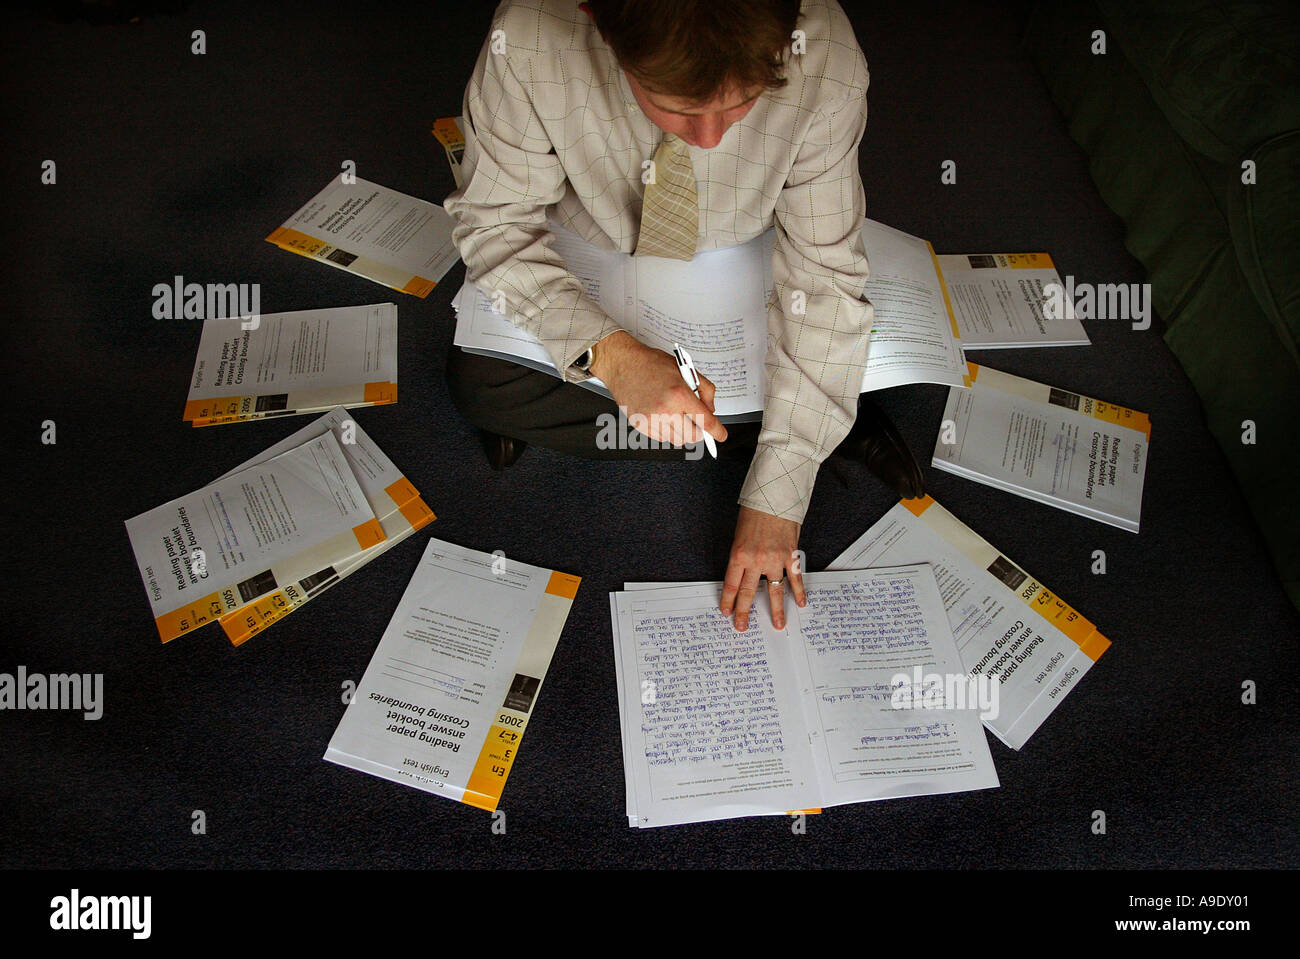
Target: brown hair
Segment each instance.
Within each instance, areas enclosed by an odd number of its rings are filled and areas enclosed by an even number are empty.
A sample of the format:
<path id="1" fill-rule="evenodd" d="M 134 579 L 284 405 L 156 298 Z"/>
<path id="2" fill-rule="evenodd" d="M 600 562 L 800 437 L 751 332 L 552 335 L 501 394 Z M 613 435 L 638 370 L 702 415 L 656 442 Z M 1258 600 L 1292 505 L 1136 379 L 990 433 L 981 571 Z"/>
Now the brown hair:
<path id="1" fill-rule="evenodd" d="M 610 46 L 622 67 L 651 92 L 698 101 L 705 101 L 731 87 L 745 91 L 755 88 L 774 89 L 785 85 L 785 59 L 799 15 L 800 0 L 588 0 L 585 4 L 606 43 Z"/>

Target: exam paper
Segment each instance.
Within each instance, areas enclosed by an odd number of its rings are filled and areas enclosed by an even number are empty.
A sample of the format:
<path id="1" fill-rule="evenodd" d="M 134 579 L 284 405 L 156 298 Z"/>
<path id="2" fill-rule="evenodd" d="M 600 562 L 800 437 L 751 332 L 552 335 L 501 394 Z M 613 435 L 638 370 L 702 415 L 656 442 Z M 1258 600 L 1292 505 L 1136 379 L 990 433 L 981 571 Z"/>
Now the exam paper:
<path id="1" fill-rule="evenodd" d="M 959 330 L 963 350 L 1089 345 L 1090 341 L 1075 313 L 1073 303 L 1063 295 L 1063 316 L 1053 316 L 1047 306 L 1047 290 L 1052 284 L 1063 289 L 1061 279 L 1048 253 L 1022 253 L 1013 254 L 938 255 L 937 260 Z"/>
<path id="2" fill-rule="evenodd" d="M 983 724 L 1009 747 L 1019 750 L 1073 689 L 1110 644 L 1092 624 L 927 496 L 900 502 L 831 563 L 831 570 L 926 563 L 932 567 L 963 667 L 973 675 L 985 675 L 998 684 L 998 715 L 985 718 Z"/>
<path id="3" fill-rule="evenodd" d="M 1133 532 L 1138 532 L 1151 422 L 1145 414 L 970 363 L 972 389 L 950 391 L 943 418 L 953 429 L 940 429 L 931 465 L 967 478 Z"/>
<path id="4" fill-rule="evenodd" d="M 251 330 L 241 318 L 205 319 L 183 418 L 197 425 L 212 425 L 285 414 L 317 412 L 339 406 L 378 405 L 397 402 L 397 309 L 393 303 L 354 307 L 319 309 L 260 315 Z"/>
<path id="5" fill-rule="evenodd" d="M 325 760 L 491 811 L 497 806 L 579 584 L 578 577 L 431 539 L 324 756 Z"/>
<path id="6" fill-rule="evenodd" d="M 452 239 L 453 220 L 442 207 L 359 178 L 345 184 L 341 174 L 266 239 L 286 250 L 366 278 L 402 292 L 425 298 L 460 257 Z"/>
<path id="7" fill-rule="evenodd" d="M 778 813 L 816 805 L 817 783 L 785 634 L 762 625 L 763 615 L 757 612 L 743 635 L 717 610 L 721 584 L 696 584 L 613 594 L 617 612 L 615 635 L 624 725 L 625 771 L 632 798 L 627 810 L 632 826 L 657 826 Z"/>

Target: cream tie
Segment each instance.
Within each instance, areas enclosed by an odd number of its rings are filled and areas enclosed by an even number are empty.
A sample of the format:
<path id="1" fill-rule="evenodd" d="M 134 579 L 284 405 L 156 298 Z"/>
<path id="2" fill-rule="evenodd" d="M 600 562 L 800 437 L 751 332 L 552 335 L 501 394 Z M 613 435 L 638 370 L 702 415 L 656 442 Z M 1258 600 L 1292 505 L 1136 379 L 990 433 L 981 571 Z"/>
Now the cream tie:
<path id="1" fill-rule="evenodd" d="M 667 257 L 690 261 L 696 252 L 699 221 L 696 182 L 687 144 L 674 134 L 667 134 L 653 157 L 653 180 L 646 184 L 638 244 L 634 254 Z"/>

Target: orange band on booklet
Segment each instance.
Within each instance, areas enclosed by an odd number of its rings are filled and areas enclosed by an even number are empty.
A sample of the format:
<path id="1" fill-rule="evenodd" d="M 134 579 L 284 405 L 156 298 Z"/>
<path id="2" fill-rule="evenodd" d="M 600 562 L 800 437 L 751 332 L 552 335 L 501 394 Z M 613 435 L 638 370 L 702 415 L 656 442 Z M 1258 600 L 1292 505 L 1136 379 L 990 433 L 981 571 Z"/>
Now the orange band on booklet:
<path id="1" fill-rule="evenodd" d="M 902 499 L 901 502 L 913 515 L 920 517 L 935 501 L 928 494 L 918 498 L 906 499 Z"/>
<path id="2" fill-rule="evenodd" d="M 252 408 L 255 396 L 229 396 L 225 397 L 187 401 L 183 419 L 189 421 L 215 419 L 240 415 L 243 407 Z"/>
<path id="3" fill-rule="evenodd" d="M 1104 421 L 1136 430 L 1143 433 L 1150 442 L 1151 428 L 1150 418 L 1147 414 L 1098 400 L 1094 408 L 1093 416 Z"/>
<path id="4" fill-rule="evenodd" d="M 385 492 L 397 507 L 400 508 L 418 497 L 418 491 L 408 479 L 403 476 L 385 488 Z"/>
<path id="5" fill-rule="evenodd" d="M 233 646 L 240 646 L 272 624 L 287 615 L 296 604 L 291 602 L 283 590 L 278 590 L 252 601 L 243 608 L 221 618 L 220 622 L 223 630 Z"/>
<path id="6" fill-rule="evenodd" d="M 968 361 L 967 365 L 968 367 L 968 380 L 973 384 L 976 380 L 980 368 L 977 364 Z"/>
<path id="7" fill-rule="evenodd" d="M 436 518 L 433 512 L 422 499 L 417 499 L 402 505 L 399 509 L 404 518 L 414 530 L 419 530 Z"/>
<path id="8" fill-rule="evenodd" d="M 527 722 L 525 717 L 521 726 L 516 727 L 495 723 L 489 728 L 486 740 L 467 782 L 463 802 L 481 809 L 492 811 L 496 809 L 506 780 L 517 754 Z M 511 711 L 504 714 L 513 717 L 522 715 Z"/>
<path id="9" fill-rule="evenodd" d="M 1036 581 L 1031 581 L 1039 586 L 1033 597 L 1027 599 L 1021 594 L 1022 600 L 1079 647 L 1091 660 L 1096 661 L 1110 644 L 1091 622 Z"/>
<path id="10" fill-rule="evenodd" d="M 580 577 L 557 571 L 553 571 L 547 585 L 545 592 L 549 594 L 559 596 L 571 600 L 575 598 L 578 587 L 581 581 Z"/>
<path id="11" fill-rule="evenodd" d="M 193 603 L 155 618 L 162 643 L 166 643 L 191 630 L 217 619 L 225 612 L 219 592 L 214 592 Z"/>
<path id="12" fill-rule="evenodd" d="M 1032 253 L 999 254 L 995 255 L 1004 262 L 1005 268 L 1020 269 L 1036 269 L 1055 268 L 1051 258 L 1047 253 L 1036 252 Z"/>
<path id="13" fill-rule="evenodd" d="M 364 385 L 363 402 L 379 405 L 397 403 L 397 385 L 389 382 L 373 382 Z"/>
<path id="14" fill-rule="evenodd" d="M 1080 644 L 1080 650 L 1093 661 L 1097 661 L 1109 646 L 1110 642 L 1105 636 L 1094 630 L 1093 634 Z"/>
<path id="15" fill-rule="evenodd" d="M 385 540 L 386 536 L 377 518 L 353 528 L 353 532 L 361 549 L 367 549 Z"/>
<path id="16" fill-rule="evenodd" d="M 308 255 L 313 255 L 322 248 L 331 244 L 296 230 L 285 227 L 279 227 L 265 239 L 283 248 Z"/>
<path id="17" fill-rule="evenodd" d="M 409 293 L 421 298 L 425 297 L 434 289 L 436 285 L 435 281 L 429 280 L 415 275 L 407 284 L 400 289 L 401 292 Z"/>
<path id="18" fill-rule="evenodd" d="M 436 120 L 431 131 L 439 141 L 446 147 L 450 149 L 462 148 L 465 144 L 463 136 L 455 118 L 448 117 Z"/>

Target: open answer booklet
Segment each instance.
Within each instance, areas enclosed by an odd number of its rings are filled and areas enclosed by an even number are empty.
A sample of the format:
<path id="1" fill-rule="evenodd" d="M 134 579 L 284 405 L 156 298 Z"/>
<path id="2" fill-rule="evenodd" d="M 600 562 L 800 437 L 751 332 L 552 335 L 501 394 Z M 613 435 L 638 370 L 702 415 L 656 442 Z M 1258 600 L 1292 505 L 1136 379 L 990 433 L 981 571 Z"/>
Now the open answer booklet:
<path id="1" fill-rule="evenodd" d="M 496 810 L 580 582 L 580 577 L 431 539 L 323 756 L 325 760 L 487 810 Z"/>
<path id="2" fill-rule="evenodd" d="M 385 303 L 355 307 L 331 308 L 264 314 L 249 320 L 236 317 L 207 319 L 203 327 L 183 418 L 197 427 L 293 414 L 319 413 L 340 406 L 353 407 L 391 404 L 397 401 L 397 305 Z"/>
<path id="3" fill-rule="evenodd" d="M 718 611 L 721 583 L 633 584 L 610 595 L 630 826 L 649 827 L 787 812 L 863 801 L 997 787 L 998 781 L 977 709 L 895 708 L 895 678 L 918 667 L 943 675 L 965 674 L 936 580 L 928 564 L 806 574 L 807 608 L 787 602 L 787 628 L 773 628 L 765 594 L 759 597 L 747 630 L 742 634 Z"/>
<path id="4" fill-rule="evenodd" d="M 928 242 L 868 219 L 862 229 L 871 270 L 865 293 L 875 312 L 862 391 L 916 383 L 967 385 L 962 348 L 1085 344 L 1089 342 L 1074 314 L 1053 321 L 1045 311 L 1044 284 L 1060 281 L 1046 254 L 988 255 L 976 257 L 936 257 Z M 589 294 L 619 325 L 647 345 L 670 352 L 675 342 L 689 350 L 699 369 L 716 384 L 716 413 L 727 422 L 759 418 L 763 405 L 768 302 L 773 295 L 771 231 L 739 246 L 700 252 L 689 262 L 656 257 L 635 257 L 598 248 L 552 223 L 549 241 Z M 554 363 L 542 344 L 514 324 L 489 294 L 468 282 L 453 301 L 458 317 L 454 342 L 463 349 L 555 373 Z M 580 384 L 608 395 L 599 379 Z"/>
<path id="5" fill-rule="evenodd" d="M 700 252 L 690 262 L 658 257 L 627 255 L 598 248 L 552 223 L 549 241 L 587 292 L 617 323 L 644 344 L 670 352 L 676 343 L 688 350 L 698 369 L 716 385 L 715 412 L 725 422 L 760 419 L 764 404 L 768 300 L 775 294 L 771 268 L 772 231 L 741 245 Z M 868 296 L 876 311 L 862 391 L 920 382 L 964 386 L 966 370 L 957 329 L 947 309 L 932 251 L 926 242 L 869 220 L 863 225 L 871 266 Z M 501 358 L 555 374 L 553 360 L 540 342 L 495 309 L 489 294 L 467 282 L 452 302 L 458 313 L 454 343 L 468 351 Z M 608 396 L 603 383 L 593 378 L 579 384 Z"/>
<path id="6" fill-rule="evenodd" d="M 460 257 L 452 237 L 453 219 L 442 207 L 345 173 L 333 178 L 327 186 L 265 239 L 279 247 L 414 296 L 426 297 Z"/>
<path id="7" fill-rule="evenodd" d="M 932 460 L 936 468 L 1135 533 L 1139 531 L 1141 504 L 1151 432 L 1150 418 L 1144 413 L 971 363 L 969 389 L 950 390 Z"/>

